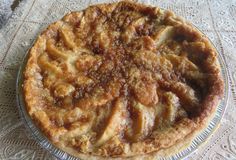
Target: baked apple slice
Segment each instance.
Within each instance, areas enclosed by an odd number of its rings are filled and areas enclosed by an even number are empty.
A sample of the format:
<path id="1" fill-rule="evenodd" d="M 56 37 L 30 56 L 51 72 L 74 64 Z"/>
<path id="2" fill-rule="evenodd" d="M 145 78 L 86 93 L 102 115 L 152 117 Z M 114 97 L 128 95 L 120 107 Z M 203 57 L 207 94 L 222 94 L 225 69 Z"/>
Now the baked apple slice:
<path id="1" fill-rule="evenodd" d="M 126 101 L 124 98 L 118 98 L 115 102 L 115 103 L 111 112 L 110 116 L 107 121 L 106 125 L 96 142 L 95 146 L 99 146 L 103 144 L 114 136 L 118 134 L 122 126 L 124 126 L 125 122 L 125 118 L 127 102 Z"/>

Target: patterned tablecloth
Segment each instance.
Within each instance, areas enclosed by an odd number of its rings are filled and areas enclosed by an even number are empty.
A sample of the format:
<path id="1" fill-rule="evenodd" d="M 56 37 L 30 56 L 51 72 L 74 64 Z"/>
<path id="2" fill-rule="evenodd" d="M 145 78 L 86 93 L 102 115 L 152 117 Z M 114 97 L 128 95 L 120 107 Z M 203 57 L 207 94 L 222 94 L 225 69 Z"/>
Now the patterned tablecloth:
<path id="1" fill-rule="evenodd" d="M 25 129 L 24 125 L 19 116 L 16 104 L 15 92 L 16 74 L 23 57 L 34 40 L 41 31 L 50 23 L 59 19 L 68 12 L 76 10 L 80 10 L 91 4 L 112 1 L 106 0 L 28 0 L 23 0 L 18 7 L 10 17 L 5 26 L 0 29 L 0 159 L 55 159 L 52 155 L 40 147 Z M 206 144 L 198 149 L 198 151 L 191 155 L 188 159 L 197 160 L 195 159 L 226 160 L 236 159 L 236 73 L 236 0 L 147 0 L 140 0 L 140 2 L 158 6 L 175 11 L 176 14 L 184 17 L 194 24 L 210 38 L 226 62 L 226 66 L 229 73 L 229 90 L 230 90 L 228 106 L 225 114 L 222 120 L 221 125 Z"/>

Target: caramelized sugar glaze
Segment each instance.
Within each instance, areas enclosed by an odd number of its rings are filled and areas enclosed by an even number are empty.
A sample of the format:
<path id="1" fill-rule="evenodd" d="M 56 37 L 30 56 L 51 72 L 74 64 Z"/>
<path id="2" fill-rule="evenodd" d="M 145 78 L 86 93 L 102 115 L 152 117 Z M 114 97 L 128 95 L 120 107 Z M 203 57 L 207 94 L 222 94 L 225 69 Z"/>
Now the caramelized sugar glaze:
<path id="1" fill-rule="evenodd" d="M 216 57 L 216 52 L 205 37 L 191 26 L 169 11 L 164 11 L 158 8 L 124 1 L 117 3 L 92 6 L 83 11 L 69 13 L 63 19 L 52 24 L 40 35 L 31 50 L 25 73 L 24 85 L 26 106 L 30 115 L 49 139 L 55 144 L 77 156 L 88 155 L 99 157 L 129 157 L 156 152 L 170 148 L 202 128 L 212 114 L 223 92 L 223 84 L 219 72 L 219 68 Z"/>

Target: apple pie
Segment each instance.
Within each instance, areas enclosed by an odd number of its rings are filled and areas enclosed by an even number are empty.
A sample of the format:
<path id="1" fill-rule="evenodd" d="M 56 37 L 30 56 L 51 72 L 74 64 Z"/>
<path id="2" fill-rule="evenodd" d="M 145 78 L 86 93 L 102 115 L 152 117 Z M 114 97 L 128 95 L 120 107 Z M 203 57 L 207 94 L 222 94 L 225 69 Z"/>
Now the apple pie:
<path id="1" fill-rule="evenodd" d="M 27 112 L 42 132 L 55 146 L 72 155 L 84 159 L 148 159 L 172 155 L 188 145 L 195 136 L 206 127 L 223 95 L 223 82 L 217 57 L 217 52 L 207 38 L 193 26 L 170 11 L 129 1 L 123 1 L 115 3 L 95 5 L 81 11 L 68 13 L 60 20 L 50 25 L 38 38 L 29 52 L 29 56 L 24 73 L 24 82 L 23 86 Z"/>

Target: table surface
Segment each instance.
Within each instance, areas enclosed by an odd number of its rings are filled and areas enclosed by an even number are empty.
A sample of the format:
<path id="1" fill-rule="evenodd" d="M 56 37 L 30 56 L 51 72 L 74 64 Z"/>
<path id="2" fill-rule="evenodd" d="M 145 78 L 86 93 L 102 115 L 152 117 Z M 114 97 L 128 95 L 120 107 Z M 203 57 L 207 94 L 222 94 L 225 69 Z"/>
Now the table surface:
<path id="1" fill-rule="evenodd" d="M 16 74 L 23 57 L 34 40 L 41 31 L 49 24 L 59 19 L 68 12 L 76 10 L 80 10 L 85 8 L 91 4 L 106 2 L 112 2 L 117 0 L 50 0 L 20 0 L 12 6 L 6 5 L 15 1 L 13 0 L 3 0 L 0 4 L 0 129 L 0 159 L 55 159 L 48 152 L 41 148 L 26 130 L 23 123 L 20 118 L 16 105 L 15 92 Z M 184 0 L 138 0 L 139 2 L 153 5 L 172 10 L 178 15 L 182 16 L 195 25 L 210 38 L 226 62 L 226 66 L 229 73 L 229 99 L 228 106 L 220 126 L 210 139 L 193 154 L 187 158 L 191 160 L 199 159 L 222 160 L 229 160 L 236 159 L 236 86 L 235 88 L 236 80 L 236 0 Z M 16 6 L 14 13 L 10 10 Z"/>

